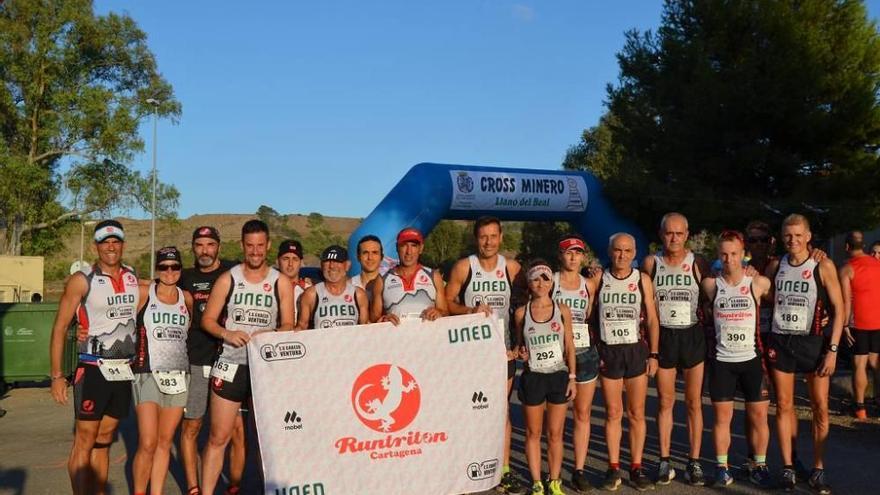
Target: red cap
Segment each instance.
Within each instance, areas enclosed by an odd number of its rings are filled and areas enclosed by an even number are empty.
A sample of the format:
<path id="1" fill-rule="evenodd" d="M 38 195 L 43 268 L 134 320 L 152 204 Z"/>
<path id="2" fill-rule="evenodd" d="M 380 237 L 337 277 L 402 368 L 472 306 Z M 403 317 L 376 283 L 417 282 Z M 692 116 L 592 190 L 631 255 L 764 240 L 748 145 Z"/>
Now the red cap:
<path id="1" fill-rule="evenodd" d="M 586 252 L 586 247 L 584 241 L 576 237 L 569 237 L 565 238 L 559 242 L 559 249 L 562 251 L 566 251 L 572 249 L 579 249 Z"/>
<path id="2" fill-rule="evenodd" d="M 414 242 L 418 244 L 424 244 L 424 239 L 422 233 L 416 228 L 409 227 L 400 231 L 397 237 L 397 245 L 399 245 L 408 242 Z"/>

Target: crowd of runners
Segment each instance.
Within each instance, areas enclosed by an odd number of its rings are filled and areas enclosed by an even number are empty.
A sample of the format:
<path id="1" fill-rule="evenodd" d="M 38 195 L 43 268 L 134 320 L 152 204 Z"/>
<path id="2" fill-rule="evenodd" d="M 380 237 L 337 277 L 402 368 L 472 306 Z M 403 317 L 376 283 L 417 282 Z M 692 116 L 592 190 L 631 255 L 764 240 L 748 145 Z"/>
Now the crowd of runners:
<path id="1" fill-rule="evenodd" d="M 525 267 L 499 253 L 503 238 L 501 221 L 488 216 L 476 220 L 473 230 L 477 253 L 457 261 L 446 275 L 420 264 L 425 239 L 419 230 L 405 227 L 396 237 L 399 264 L 380 274 L 384 251 L 379 237 L 367 236 L 358 241 L 356 256 L 362 271 L 351 278 L 349 254 L 343 246 L 328 246 L 320 256 L 321 282 L 300 277 L 304 247 L 296 240 L 281 241 L 273 264 L 268 225 L 256 219 L 241 227 L 242 262 L 221 261 L 219 230 L 210 226 L 198 227 L 191 236 L 195 267 L 184 268 L 180 250 L 167 246 L 156 252 L 155 280 L 140 280 L 122 261 L 126 236 L 122 224 L 108 219 L 95 225 L 96 264 L 68 279 L 53 328 L 51 348 L 51 392 L 56 401 L 67 404 L 71 384 L 76 422 L 68 467 L 74 494 L 104 493 L 111 445 L 119 422 L 135 404 L 139 441 L 132 467 L 134 494 L 161 493 L 169 465 L 172 442 L 182 421 L 179 447 L 189 495 L 213 494 L 228 454 L 228 494 L 238 493 L 245 465 L 245 427 L 241 412 L 251 395 L 246 345 L 256 332 L 333 328 L 339 326 L 483 313 L 502 322 L 507 356 L 507 395 L 511 394 L 519 361 L 522 369 L 517 390 L 526 421 L 525 450 L 531 480 L 524 484 L 510 468 L 511 423 L 508 416 L 500 491 L 513 494 L 538 493 L 562 494 L 563 425 L 571 403 L 574 418 L 572 487 L 580 493 L 593 489 L 584 471 L 589 451 L 591 407 L 598 382 L 604 398 L 608 468 L 601 488 L 614 491 L 621 485 L 622 418 L 628 417 L 629 483 L 639 491 L 670 483 L 678 474 L 670 458 L 677 374 L 683 376 L 689 459 L 682 471 L 685 482 L 697 486 L 709 483 L 701 465 L 704 386 L 713 404 L 714 486 L 733 484 L 728 454 L 736 391 L 745 400 L 749 482 L 770 489 L 768 406 L 772 395 L 776 405 L 777 447 L 782 455 L 781 488 L 792 490 L 803 480 L 817 493 L 831 493 L 822 461 L 829 431 L 828 390 L 842 340 L 854 347 L 855 416 L 864 418 L 868 367 L 877 370 L 880 333 L 880 244 L 867 253 L 860 232 L 846 237 L 850 260 L 839 270 L 825 253 L 812 247 L 809 221 L 799 214 L 784 219 L 778 236 L 786 253 L 774 256 L 775 235 L 768 225 L 753 221 L 743 232 L 725 231 L 718 237 L 716 265 L 688 249 L 689 224 L 683 214 L 669 213 L 658 223 L 662 250 L 638 261 L 635 237 L 623 232 L 611 236 L 607 244 L 608 267 L 586 269 L 587 245 L 577 233 L 558 238 L 558 260 L 532 259 Z M 807 470 L 795 454 L 794 376 L 805 375 L 812 412 L 813 467 Z M 658 395 L 659 469 L 649 475 L 641 464 L 646 438 L 645 407 L 649 378 L 654 376 Z M 72 377 L 61 374 L 65 333 L 73 320 L 78 326 L 79 362 Z M 205 415 L 211 416 L 209 438 L 200 455 L 197 440 Z M 542 438 L 547 442 L 548 479 L 542 479 Z"/>

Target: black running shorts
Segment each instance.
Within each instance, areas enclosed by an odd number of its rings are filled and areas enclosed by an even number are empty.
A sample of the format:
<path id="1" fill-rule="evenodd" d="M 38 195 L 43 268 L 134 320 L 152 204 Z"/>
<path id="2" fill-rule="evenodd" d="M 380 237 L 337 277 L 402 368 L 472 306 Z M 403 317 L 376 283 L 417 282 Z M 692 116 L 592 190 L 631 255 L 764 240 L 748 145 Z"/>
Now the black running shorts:
<path id="1" fill-rule="evenodd" d="M 518 396 L 521 403 L 528 406 L 539 406 L 547 402 L 551 404 L 564 404 L 568 401 L 566 395 L 568 383 L 568 373 L 566 370 L 550 373 L 537 373 L 526 369 L 520 376 L 518 392 Z"/>
<path id="2" fill-rule="evenodd" d="M 612 379 L 618 379 L 622 378 L 627 379 L 636 377 L 646 373 L 647 369 L 648 349 L 646 342 L 639 342 L 631 344 L 603 345 L 599 346 L 599 355 L 600 359 L 599 372 L 602 377 Z"/>
<path id="3" fill-rule="evenodd" d="M 248 365 L 239 365 L 232 382 L 228 382 L 216 377 L 211 377 L 211 388 L 214 393 L 220 397 L 230 401 L 243 403 L 251 397 L 251 390 Z"/>
<path id="4" fill-rule="evenodd" d="M 792 335 L 771 333 L 769 339 L 767 350 L 767 362 L 772 369 L 787 373 L 815 373 L 821 365 L 825 354 L 825 338 L 821 335 Z"/>
<path id="5" fill-rule="evenodd" d="M 682 370 L 691 368 L 703 362 L 706 356 L 706 340 L 705 333 L 701 325 L 697 325 L 683 329 L 661 328 L 659 344 L 659 366 L 664 369 L 677 368 Z"/>
<path id="6" fill-rule="evenodd" d="M 756 357 L 748 361 L 740 362 L 725 362 L 711 359 L 708 366 L 709 376 L 709 389 L 711 400 L 715 402 L 728 402 L 734 400 L 737 388 L 740 390 L 746 402 L 757 402 L 769 400 L 768 379 L 760 357 Z"/>
<path id="7" fill-rule="evenodd" d="M 119 419 L 127 417 L 129 413 L 132 396 L 132 381 L 106 381 L 97 364 L 79 362 L 74 375 L 73 391 L 76 420 L 100 420 L 104 415 Z"/>
<path id="8" fill-rule="evenodd" d="M 853 355 L 866 355 L 870 353 L 880 353 L 880 330 L 861 330 L 852 328 L 851 333 L 855 341 L 853 348 Z"/>

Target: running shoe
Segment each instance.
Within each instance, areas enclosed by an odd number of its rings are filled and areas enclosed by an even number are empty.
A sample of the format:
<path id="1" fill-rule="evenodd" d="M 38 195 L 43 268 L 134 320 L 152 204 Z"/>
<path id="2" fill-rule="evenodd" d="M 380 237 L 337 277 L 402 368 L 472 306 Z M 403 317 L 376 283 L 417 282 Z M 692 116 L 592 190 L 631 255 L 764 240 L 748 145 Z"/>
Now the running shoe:
<path id="1" fill-rule="evenodd" d="M 685 479 L 691 486 L 703 486 L 705 482 L 703 471 L 699 461 L 692 460 L 687 463 L 685 474 Z"/>
<path id="2" fill-rule="evenodd" d="M 604 482 L 603 480 L 602 489 L 609 491 L 616 491 L 622 483 L 621 474 L 619 469 L 613 469 L 609 468 L 606 472 L 606 476 Z"/>
<path id="3" fill-rule="evenodd" d="M 854 410 L 854 415 L 857 421 L 867 421 L 868 418 L 866 409 L 863 407 L 861 407 Z"/>
<path id="4" fill-rule="evenodd" d="M 512 471 L 509 471 L 503 475 L 500 484 L 496 487 L 496 491 L 512 495 L 524 495 L 526 491 L 525 487 L 520 482 Z"/>
<path id="5" fill-rule="evenodd" d="M 659 466 L 658 473 L 658 478 L 657 483 L 661 485 L 667 485 L 676 477 L 676 472 L 669 461 L 661 461 Z"/>
<path id="6" fill-rule="evenodd" d="M 544 490 L 543 483 L 540 481 L 537 481 L 533 482 L 532 488 L 530 493 L 534 495 L 535 494 L 544 494 Z"/>
<path id="7" fill-rule="evenodd" d="M 566 495 L 562 489 L 562 483 L 560 478 L 555 480 L 550 480 L 548 484 L 549 495 Z"/>
<path id="8" fill-rule="evenodd" d="M 226 490 L 225 495 L 239 495 L 240 491 L 240 487 L 236 485 L 230 485 Z"/>
<path id="9" fill-rule="evenodd" d="M 200 487 L 196 486 L 188 489 L 187 494 L 188 495 L 201 495 L 201 492 Z"/>
<path id="10" fill-rule="evenodd" d="M 770 473 L 767 464 L 761 464 L 753 467 L 749 474 L 749 481 L 756 486 L 763 488 L 770 488 Z"/>
<path id="11" fill-rule="evenodd" d="M 646 474 L 642 468 L 639 468 L 634 470 L 630 471 L 630 481 L 634 488 L 639 491 L 645 491 L 650 489 L 654 489 L 654 484 Z"/>
<path id="12" fill-rule="evenodd" d="M 792 491 L 795 489 L 796 481 L 796 473 L 794 469 L 788 468 L 784 468 L 782 472 L 782 479 L 780 484 L 782 488 L 786 491 Z"/>
<path id="13" fill-rule="evenodd" d="M 825 481 L 825 473 L 824 469 L 814 469 L 810 475 L 808 483 L 815 493 L 822 495 L 831 495 L 831 487 Z"/>
<path id="14" fill-rule="evenodd" d="M 593 487 L 589 482 L 587 478 L 584 470 L 577 470 L 573 472 L 571 482 L 577 492 L 581 493 L 585 493 L 591 491 Z"/>
<path id="15" fill-rule="evenodd" d="M 715 486 L 719 486 L 721 487 L 728 486 L 734 483 L 734 479 L 731 474 L 729 468 L 726 466 L 716 466 Z"/>

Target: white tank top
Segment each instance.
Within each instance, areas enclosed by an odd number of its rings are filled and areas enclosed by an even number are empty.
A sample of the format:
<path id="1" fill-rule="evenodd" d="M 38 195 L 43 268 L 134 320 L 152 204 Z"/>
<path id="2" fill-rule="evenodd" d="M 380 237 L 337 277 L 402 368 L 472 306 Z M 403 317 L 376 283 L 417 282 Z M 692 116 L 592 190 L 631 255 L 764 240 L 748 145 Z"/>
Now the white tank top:
<path id="1" fill-rule="evenodd" d="M 696 272 L 695 257 L 692 252 L 688 252 L 680 265 L 671 265 L 665 262 L 662 254 L 654 255 L 655 261 L 653 279 L 655 294 L 655 299 L 661 327 L 677 329 L 688 328 L 698 324 L 697 309 L 698 311 L 700 290 Z"/>
<path id="2" fill-rule="evenodd" d="M 76 315 L 78 324 L 88 330 L 88 335 L 85 341 L 78 343 L 78 353 L 86 355 L 107 358 L 131 358 L 135 352 L 136 320 L 139 301 L 139 291 L 137 278 L 131 269 L 125 266 L 121 266 L 118 281 L 103 273 L 96 264 L 90 274 L 84 274 L 90 288 L 79 304 Z"/>
<path id="3" fill-rule="evenodd" d="M 396 274 L 394 270 L 389 270 L 383 277 L 384 283 L 382 295 L 385 314 L 394 314 L 402 318 L 406 317 L 415 318 L 419 317 L 424 310 L 436 305 L 436 289 L 433 281 L 432 270 L 423 266 L 419 266 L 410 283 L 406 284 L 403 278 Z"/>
<path id="4" fill-rule="evenodd" d="M 137 372 L 164 371 L 189 371 L 189 365 L 186 343 L 188 332 L 191 321 L 189 313 L 186 307 L 182 290 L 176 287 L 178 295 L 176 304 L 166 304 L 159 299 L 156 293 L 156 281 L 150 284 L 149 297 L 139 317 L 139 326 L 136 357 L 132 368 Z"/>
<path id="5" fill-rule="evenodd" d="M 568 369 L 564 357 L 564 329 L 562 315 L 558 303 L 554 302 L 552 315 L 548 321 L 538 322 L 532 318 L 530 302 L 526 304 L 523 331 L 525 343 L 529 354 L 528 365 L 530 371 L 538 373 L 552 373 Z"/>
<path id="6" fill-rule="evenodd" d="M 754 296 L 751 277 L 746 276 L 736 285 L 729 285 L 720 275 L 716 280 L 716 292 L 713 304 L 713 314 L 716 344 L 715 349 L 715 356 L 718 361 L 727 362 L 746 362 L 758 356 L 759 320 L 759 306 Z"/>
<path id="7" fill-rule="evenodd" d="M 477 255 L 469 255 L 468 260 L 470 266 L 469 277 L 462 286 L 459 296 L 461 304 L 470 307 L 475 307 L 481 303 L 485 304 L 493 309 L 495 317 L 501 320 L 502 330 L 505 340 L 505 345 L 509 349 L 511 345 L 511 338 L 509 328 L 511 285 L 507 271 L 506 260 L 502 255 L 498 255 L 495 267 L 491 270 L 484 270 L 480 264 Z"/>
<path id="8" fill-rule="evenodd" d="M 578 273 L 579 284 L 577 289 L 567 289 L 563 288 L 560 278 L 560 272 L 553 273 L 553 285 L 554 287 L 553 298 L 556 302 L 564 304 L 571 310 L 572 320 L 572 328 L 574 336 L 574 343 L 577 354 L 581 354 L 587 351 L 590 346 L 590 338 L 587 321 L 589 314 L 591 301 L 585 278 Z"/>
<path id="9" fill-rule="evenodd" d="M 358 325 L 359 313 L 356 298 L 356 287 L 349 282 L 340 295 L 332 295 L 323 281 L 315 286 L 316 292 L 316 303 L 313 318 L 313 329 Z"/>
<path id="10" fill-rule="evenodd" d="M 640 280 L 640 274 L 638 270 L 632 269 L 629 275 L 621 279 L 614 277 L 609 269 L 603 272 L 601 285 L 598 296 L 599 326 L 599 332 L 602 342 L 607 345 L 631 344 L 639 342 L 641 338 L 640 326 L 643 296 Z"/>
<path id="11" fill-rule="evenodd" d="M 265 278 L 257 283 L 252 283 L 246 280 L 243 273 L 243 268 L 240 263 L 229 270 L 232 286 L 227 298 L 225 328 L 228 330 L 243 331 L 249 334 L 262 330 L 273 330 L 278 327 L 279 314 L 279 303 L 277 282 L 280 274 L 275 268 L 270 268 Z M 224 341 L 219 361 L 242 365 L 248 365 L 246 346 L 237 348 Z"/>
<path id="12" fill-rule="evenodd" d="M 774 278 L 775 290 L 774 297 L 775 301 L 772 324 L 772 332 L 780 334 L 787 334 L 804 335 L 821 333 L 821 326 L 816 319 L 817 308 L 820 303 L 820 291 L 824 293 L 824 289 L 817 280 L 819 276 L 818 263 L 814 259 L 809 258 L 798 266 L 792 265 L 787 254 L 780 261 L 779 268 Z"/>

